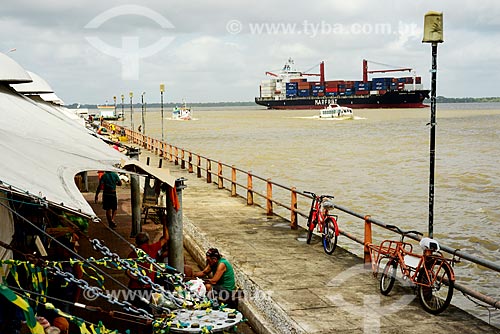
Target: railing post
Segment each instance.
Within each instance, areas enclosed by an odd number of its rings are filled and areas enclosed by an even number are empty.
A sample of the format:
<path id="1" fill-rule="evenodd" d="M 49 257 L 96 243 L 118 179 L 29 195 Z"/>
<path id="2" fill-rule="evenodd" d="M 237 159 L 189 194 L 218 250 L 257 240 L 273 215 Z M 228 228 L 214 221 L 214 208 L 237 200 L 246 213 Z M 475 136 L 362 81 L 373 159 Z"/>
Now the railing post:
<path id="1" fill-rule="evenodd" d="M 211 161 L 212 160 L 208 159 L 206 161 L 206 177 L 207 183 L 212 183 L 212 179 L 211 166 Z"/>
<path id="2" fill-rule="evenodd" d="M 221 162 L 219 160 L 218 165 L 218 189 L 223 189 L 223 177 L 222 175 L 223 171 L 222 167 L 223 167 Z"/>
<path id="3" fill-rule="evenodd" d="M 181 169 L 185 169 L 185 150 L 183 149 L 181 149 Z"/>
<path id="4" fill-rule="evenodd" d="M 197 177 L 200 178 L 201 178 L 201 158 L 198 154 L 197 156 Z"/>
<path id="5" fill-rule="evenodd" d="M 364 223 L 365 221 L 364 228 L 364 260 L 365 268 L 371 268 L 371 256 L 370 251 L 367 245 L 372 243 L 372 232 L 371 223 L 369 220 L 371 216 L 367 214 L 364 218 Z"/>
<path id="6" fill-rule="evenodd" d="M 176 147 L 174 148 L 175 158 L 175 165 L 179 165 L 178 152 L 178 148 Z"/>
<path id="7" fill-rule="evenodd" d="M 291 190 L 291 204 L 290 206 L 291 210 L 290 225 L 291 229 L 295 230 L 298 229 L 298 215 L 296 209 L 297 211 L 297 196 L 296 187 L 292 187 Z"/>
<path id="8" fill-rule="evenodd" d="M 174 161 L 172 151 L 172 145 L 169 144 L 168 147 L 169 145 L 169 161 L 172 162 Z"/>
<path id="9" fill-rule="evenodd" d="M 252 175 L 250 170 L 247 175 L 247 205 L 253 205 L 253 188 Z"/>
<path id="10" fill-rule="evenodd" d="M 190 152 L 188 152 L 188 171 L 189 173 L 193 173 L 192 155 L 192 153 Z"/>
<path id="11" fill-rule="evenodd" d="M 269 177 L 267 180 L 267 193 L 266 204 L 267 202 L 266 208 L 266 212 L 268 216 L 272 216 L 273 214 L 273 210 L 272 191 L 272 185 L 271 180 Z"/>
<path id="12" fill-rule="evenodd" d="M 233 197 L 237 195 L 236 174 L 236 169 L 234 165 L 232 165 L 231 168 L 232 172 L 231 179 L 231 196 L 233 196 Z"/>

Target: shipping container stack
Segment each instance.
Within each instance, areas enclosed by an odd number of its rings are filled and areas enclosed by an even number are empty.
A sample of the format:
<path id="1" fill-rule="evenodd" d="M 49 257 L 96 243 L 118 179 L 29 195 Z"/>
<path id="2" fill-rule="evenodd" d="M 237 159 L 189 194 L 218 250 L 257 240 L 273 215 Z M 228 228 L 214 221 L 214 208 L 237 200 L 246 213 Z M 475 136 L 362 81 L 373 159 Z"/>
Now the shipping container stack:
<path id="1" fill-rule="evenodd" d="M 371 82 L 338 80 L 321 82 L 309 82 L 304 78 L 298 78 L 292 79 L 283 86 L 286 90 L 286 98 L 307 97 L 321 97 L 354 96 L 361 97 L 371 95 L 380 95 L 384 94 L 388 91 L 397 91 L 423 89 L 421 82 L 421 77 L 402 77 L 398 78 L 388 77 L 383 77 L 379 78 L 373 78 Z M 269 80 L 261 83 L 261 95 L 264 97 L 270 97 L 276 94 L 280 94 L 282 88 L 277 86 L 275 81 Z"/>
<path id="2" fill-rule="evenodd" d="M 288 82 L 290 83 L 286 83 L 286 97 L 288 98 L 292 98 L 297 97 L 298 93 L 298 83 L 296 82 Z"/>
<path id="3" fill-rule="evenodd" d="M 261 97 L 268 98 L 272 97 L 275 95 L 276 87 L 276 80 L 274 79 L 270 79 L 272 80 L 264 80 L 261 82 L 260 89 Z"/>

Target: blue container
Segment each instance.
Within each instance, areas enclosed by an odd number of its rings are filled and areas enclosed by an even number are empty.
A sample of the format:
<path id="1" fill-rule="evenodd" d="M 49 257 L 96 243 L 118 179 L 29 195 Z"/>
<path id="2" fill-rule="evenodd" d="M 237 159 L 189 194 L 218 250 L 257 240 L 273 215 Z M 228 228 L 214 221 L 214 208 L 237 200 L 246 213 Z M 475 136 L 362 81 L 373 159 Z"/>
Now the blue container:
<path id="1" fill-rule="evenodd" d="M 339 94 L 336 92 L 327 92 L 326 91 L 325 96 L 336 96 Z"/>
<path id="2" fill-rule="evenodd" d="M 298 83 L 294 82 L 290 82 L 292 83 L 286 83 L 286 89 L 288 90 L 297 89 L 298 85 Z"/>
<path id="3" fill-rule="evenodd" d="M 320 85 L 314 85 L 312 88 L 316 90 L 324 90 L 324 86 Z"/>
<path id="4" fill-rule="evenodd" d="M 296 95 L 298 91 L 297 89 L 286 89 L 286 94 L 294 94 Z"/>
<path id="5" fill-rule="evenodd" d="M 309 91 L 307 90 L 301 90 L 298 92 L 298 96 L 301 97 L 308 97 L 309 95 Z"/>

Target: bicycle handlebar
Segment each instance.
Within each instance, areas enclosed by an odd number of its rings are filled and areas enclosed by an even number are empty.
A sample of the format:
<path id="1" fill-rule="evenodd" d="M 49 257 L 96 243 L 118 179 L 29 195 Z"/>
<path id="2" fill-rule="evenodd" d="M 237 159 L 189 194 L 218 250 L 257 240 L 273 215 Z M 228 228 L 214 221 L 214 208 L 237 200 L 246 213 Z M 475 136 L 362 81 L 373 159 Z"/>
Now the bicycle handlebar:
<path id="1" fill-rule="evenodd" d="M 307 191 L 303 191 L 304 194 L 308 194 L 312 196 L 314 198 L 327 198 L 334 199 L 334 196 L 332 195 L 319 195 L 319 196 L 312 192 Z"/>
<path id="2" fill-rule="evenodd" d="M 422 236 L 424 235 L 421 232 L 413 230 L 404 231 L 402 230 L 398 227 L 394 225 L 386 225 L 385 227 L 389 229 L 396 230 L 403 236 L 410 234 L 414 234 Z"/>

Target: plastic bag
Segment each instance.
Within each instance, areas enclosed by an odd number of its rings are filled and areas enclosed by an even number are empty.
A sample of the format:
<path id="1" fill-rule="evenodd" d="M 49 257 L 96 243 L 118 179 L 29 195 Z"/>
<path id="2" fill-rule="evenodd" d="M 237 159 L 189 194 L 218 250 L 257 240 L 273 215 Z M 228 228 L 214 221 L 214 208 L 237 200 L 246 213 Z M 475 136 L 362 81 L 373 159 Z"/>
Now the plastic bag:
<path id="1" fill-rule="evenodd" d="M 201 298 L 205 297 L 206 293 L 206 288 L 204 283 L 202 279 L 198 278 L 186 282 L 187 287 L 189 288 L 190 292 L 196 295 Z"/>

